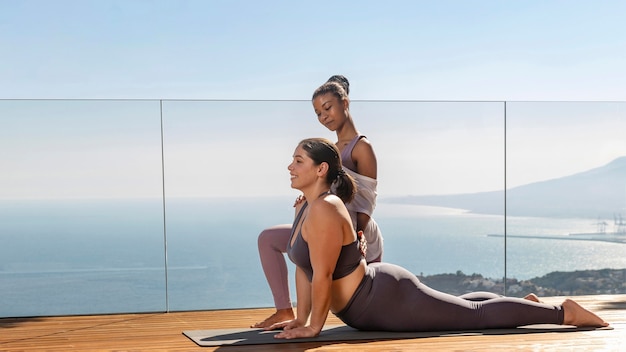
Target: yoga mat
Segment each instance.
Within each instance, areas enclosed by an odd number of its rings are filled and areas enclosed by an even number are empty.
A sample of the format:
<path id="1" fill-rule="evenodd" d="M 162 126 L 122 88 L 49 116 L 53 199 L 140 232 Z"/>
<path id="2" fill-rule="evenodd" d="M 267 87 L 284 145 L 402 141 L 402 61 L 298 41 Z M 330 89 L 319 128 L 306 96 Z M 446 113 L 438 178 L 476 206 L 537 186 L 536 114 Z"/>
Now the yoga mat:
<path id="1" fill-rule="evenodd" d="M 312 338 L 290 339 L 276 339 L 272 336 L 279 331 L 265 331 L 258 329 L 227 329 L 205 330 L 187 330 L 182 333 L 200 346 L 210 347 L 228 345 L 247 345 L 313 342 L 347 341 L 366 340 L 407 339 L 433 337 L 456 336 L 485 335 L 525 334 L 532 333 L 589 331 L 600 329 L 612 329 L 612 327 L 600 328 L 580 328 L 569 326 L 546 324 L 541 324 L 509 329 L 499 329 L 429 332 L 394 332 L 372 331 L 360 331 L 344 325 L 329 325 L 323 329 L 319 336 Z"/>

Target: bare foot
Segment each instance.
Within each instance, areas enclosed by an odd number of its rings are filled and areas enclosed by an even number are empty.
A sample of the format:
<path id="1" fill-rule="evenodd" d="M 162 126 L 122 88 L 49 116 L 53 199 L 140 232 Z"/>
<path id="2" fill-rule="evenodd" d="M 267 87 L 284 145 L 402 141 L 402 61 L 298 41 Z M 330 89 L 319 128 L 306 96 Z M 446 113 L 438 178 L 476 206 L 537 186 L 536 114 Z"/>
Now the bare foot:
<path id="1" fill-rule="evenodd" d="M 251 325 L 251 328 L 266 328 L 271 326 L 276 323 L 294 319 L 295 318 L 292 307 L 285 309 L 279 309 L 273 314 L 261 322 Z"/>
<path id="2" fill-rule="evenodd" d="M 524 299 L 539 303 L 542 303 L 540 299 L 533 293 L 531 293 L 522 298 L 524 298 Z"/>
<path id="3" fill-rule="evenodd" d="M 595 314 L 587 310 L 581 306 L 576 302 L 570 299 L 566 299 L 562 304 L 564 312 L 564 325 L 571 325 L 579 327 L 604 327 L 610 325 L 601 318 Z"/>

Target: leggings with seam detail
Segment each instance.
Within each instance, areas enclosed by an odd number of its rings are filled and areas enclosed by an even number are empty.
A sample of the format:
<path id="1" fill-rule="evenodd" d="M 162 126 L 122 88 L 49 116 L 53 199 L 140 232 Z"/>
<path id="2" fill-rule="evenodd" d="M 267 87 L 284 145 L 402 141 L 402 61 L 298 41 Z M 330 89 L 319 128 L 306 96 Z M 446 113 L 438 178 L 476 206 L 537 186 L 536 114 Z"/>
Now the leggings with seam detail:
<path id="1" fill-rule="evenodd" d="M 421 283 L 414 274 L 399 266 L 387 263 L 376 263 L 368 266 L 364 278 L 345 308 L 335 315 L 348 325 L 361 330 L 398 331 L 421 331 L 468 330 L 498 328 L 510 328 L 533 324 L 563 324 L 564 315 L 562 307 L 533 302 L 522 298 L 503 297 L 493 294 L 485 295 L 484 299 L 471 300 L 437 291 Z"/>
<path id="2" fill-rule="evenodd" d="M 287 247 L 291 233 L 292 224 L 283 224 L 264 229 L 258 237 L 258 246 L 261 264 L 266 278 L 271 290 L 276 309 L 283 309 L 292 308 L 290 297 L 288 281 L 288 273 L 286 261 L 284 253 L 286 253 Z"/>

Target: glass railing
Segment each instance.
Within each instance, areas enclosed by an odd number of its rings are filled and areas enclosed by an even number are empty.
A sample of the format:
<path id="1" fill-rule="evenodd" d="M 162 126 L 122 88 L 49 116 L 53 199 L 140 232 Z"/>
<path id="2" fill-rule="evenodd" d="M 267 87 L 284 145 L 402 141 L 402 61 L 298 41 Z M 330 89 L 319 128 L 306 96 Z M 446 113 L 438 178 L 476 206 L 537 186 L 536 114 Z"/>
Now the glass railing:
<path id="1" fill-rule="evenodd" d="M 507 276 L 533 281 L 528 289 L 536 288 L 539 294 L 549 295 L 610 294 L 626 292 L 626 185 L 626 104 L 622 102 L 508 102 L 506 112 L 506 154 Z"/>
<path id="2" fill-rule="evenodd" d="M 68 101 L 0 100 L 0 163 L 2 167 L 0 198 L 0 294 L 3 298 L 0 307 L 0 316 L 27 316 L 165 310 L 166 302 L 163 219 L 160 114 L 159 103 L 154 101 Z"/>
<path id="3" fill-rule="evenodd" d="M 257 236 L 267 226 L 292 222 L 295 191 L 290 188 L 286 166 L 299 139 L 319 135 L 335 141 L 335 135 L 318 123 L 309 101 L 73 100 L 0 100 L 0 291 L 0 317 L 194 310 L 272 306 L 273 301 L 258 259 Z M 517 296 L 532 290 L 543 294 L 626 293 L 626 233 L 622 216 L 626 216 L 626 102 L 495 102 L 353 101 L 350 108 L 357 127 L 370 139 L 378 158 L 379 199 L 374 215 L 385 237 L 384 260 L 406 267 L 431 286 L 453 293 L 481 290 Z M 287 263 L 291 277 L 295 267 Z M 294 300 L 295 286 L 290 278 Z"/>

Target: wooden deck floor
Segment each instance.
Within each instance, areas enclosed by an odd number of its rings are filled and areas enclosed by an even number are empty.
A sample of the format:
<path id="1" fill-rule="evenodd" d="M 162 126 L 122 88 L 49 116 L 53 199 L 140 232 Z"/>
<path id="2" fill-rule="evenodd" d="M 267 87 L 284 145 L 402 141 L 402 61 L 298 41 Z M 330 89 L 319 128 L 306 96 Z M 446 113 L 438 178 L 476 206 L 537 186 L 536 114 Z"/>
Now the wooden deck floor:
<path id="1" fill-rule="evenodd" d="M 195 351 L 221 351 L 225 352 L 244 351 L 410 351 L 418 350 L 427 351 L 491 351 L 495 350 L 538 351 L 623 351 L 626 347 L 626 295 L 605 295 L 601 296 L 578 296 L 576 300 L 608 321 L 614 329 L 560 333 L 536 333 L 515 335 L 463 336 L 358 342 L 347 342 L 293 343 L 273 345 L 213 347 L 200 347 L 182 334 L 182 330 L 194 330 L 236 328 L 246 327 L 271 313 L 273 309 L 256 309 L 139 314 L 18 318 L 0 318 L 0 351 Z M 562 297 L 551 297 L 543 299 L 549 303 L 561 303 Z M 340 324 L 335 317 L 329 316 L 329 324 Z"/>

